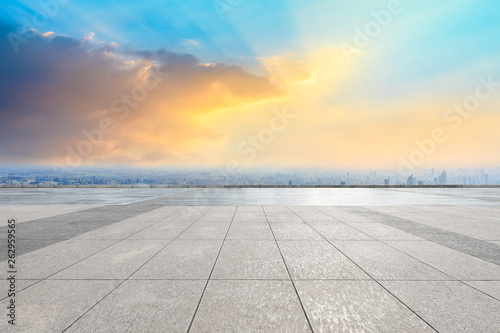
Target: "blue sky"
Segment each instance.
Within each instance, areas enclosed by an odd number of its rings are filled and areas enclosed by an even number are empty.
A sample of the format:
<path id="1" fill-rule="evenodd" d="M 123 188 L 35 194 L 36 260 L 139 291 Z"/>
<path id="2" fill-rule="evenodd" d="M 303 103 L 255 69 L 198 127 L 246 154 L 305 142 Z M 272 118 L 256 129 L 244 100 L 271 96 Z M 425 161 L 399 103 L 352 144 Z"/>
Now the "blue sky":
<path id="1" fill-rule="evenodd" d="M 105 42 L 116 42 L 123 46 L 129 45 L 138 49 L 155 49 L 164 48 L 181 52 L 195 53 L 205 62 L 225 61 L 242 62 L 253 58 L 291 52 L 299 53 L 349 40 L 354 27 L 361 27 L 371 18 L 370 13 L 386 8 L 389 1 L 327 1 L 321 0 L 299 1 L 230 0 L 210 1 L 181 0 L 157 1 L 90 1 L 72 1 L 60 6 L 56 14 L 41 28 L 41 32 L 50 31 L 75 38 L 81 38 L 93 32 L 98 40 Z M 500 24 L 498 18 L 500 3 L 493 1 L 420 1 L 400 0 L 404 11 L 394 18 L 394 27 L 385 32 L 391 40 L 392 48 L 384 44 L 387 58 L 408 57 L 424 68 L 418 75 L 428 75 L 454 66 L 458 67 L 488 53 L 495 54 L 500 50 L 500 43 L 491 43 L 492 38 L 500 33 Z M 2 18 L 22 23 L 23 18 L 31 19 L 36 12 L 44 12 L 39 0 L 14 1 L 8 0 L 2 3 Z M 220 17 L 216 8 L 231 8 Z M 226 3 L 228 7 L 221 7 L 218 3 Z M 196 41 L 195 47 L 190 41 Z M 412 56 L 419 55 L 418 59 Z"/>

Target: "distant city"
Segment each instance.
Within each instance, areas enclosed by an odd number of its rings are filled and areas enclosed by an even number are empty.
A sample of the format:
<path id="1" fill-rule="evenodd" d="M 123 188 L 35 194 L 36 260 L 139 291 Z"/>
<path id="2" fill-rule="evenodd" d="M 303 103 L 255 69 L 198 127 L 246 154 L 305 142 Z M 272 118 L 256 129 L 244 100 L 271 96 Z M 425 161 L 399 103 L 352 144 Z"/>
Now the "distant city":
<path id="1" fill-rule="evenodd" d="M 284 170 L 257 169 L 231 173 L 216 169 L 207 170 L 189 169 L 178 170 L 170 169 L 136 169 L 114 168 L 81 168 L 63 172 L 57 172 L 49 168 L 37 167 L 0 167 L 0 185 L 347 185 L 500 185 L 500 167 L 489 169 L 479 167 L 471 168 L 433 168 L 417 170 L 411 175 L 403 175 L 396 172 L 380 170 L 362 171 L 355 170 L 333 171 L 321 169 L 282 171 Z"/>

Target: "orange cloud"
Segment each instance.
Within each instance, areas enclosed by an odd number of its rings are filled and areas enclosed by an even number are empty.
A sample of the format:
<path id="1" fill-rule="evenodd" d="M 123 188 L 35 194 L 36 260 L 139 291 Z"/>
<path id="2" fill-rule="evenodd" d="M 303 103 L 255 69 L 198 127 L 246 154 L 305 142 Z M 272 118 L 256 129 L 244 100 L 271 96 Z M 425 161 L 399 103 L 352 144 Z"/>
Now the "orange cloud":
<path id="1" fill-rule="evenodd" d="M 193 55 L 172 53 L 164 50 L 152 51 L 141 51 L 122 49 L 112 44 L 93 50 L 87 39 L 79 40 L 40 33 L 29 42 L 21 54 L 8 53 L 8 44 L 0 44 L 5 66 L 10 65 L 6 76 L 2 78 L 2 100 L 0 107 L 0 145 L 4 162 L 67 162 L 68 152 L 85 151 L 81 163 L 173 164 L 187 163 L 218 163 L 216 158 L 200 153 L 200 146 L 226 141 L 226 134 L 210 125 L 211 117 L 219 112 L 233 112 L 243 106 L 281 97 L 286 93 L 267 77 L 251 74 L 241 67 L 222 64 L 202 65 Z M 97 134 L 102 119 L 109 119 L 114 129 Z M 87 133 L 94 133 L 94 143 L 89 154 L 83 149 L 88 146 L 84 141 L 92 141 Z M 9 140 L 15 134 L 17 141 Z"/>

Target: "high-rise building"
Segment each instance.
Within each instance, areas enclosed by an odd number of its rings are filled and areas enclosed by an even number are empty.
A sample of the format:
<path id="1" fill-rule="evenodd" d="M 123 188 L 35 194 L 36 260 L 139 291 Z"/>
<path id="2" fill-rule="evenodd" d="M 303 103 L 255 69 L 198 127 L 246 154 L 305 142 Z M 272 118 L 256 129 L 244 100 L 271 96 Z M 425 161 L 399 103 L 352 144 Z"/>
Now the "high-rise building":
<path id="1" fill-rule="evenodd" d="M 447 175 L 446 171 L 442 171 L 442 172 L 439 178 L 439 184 L 442 185 L 446 185 L 447 183 Z"/>
<path id="2" fill-rule="evenodd" d="M 387 185 L 385 186 L 389 185 L 390 181 L 389 183 L 389 179 L 385 179 L 384 181 L 384 185 Z"/>
<path id="3" fill-rule="evenodd" d="M 415 181 L 415 177 L 412 175 L 411 174 L 408 178 L 407 183 L 407 185 L 414 185 Z"/>

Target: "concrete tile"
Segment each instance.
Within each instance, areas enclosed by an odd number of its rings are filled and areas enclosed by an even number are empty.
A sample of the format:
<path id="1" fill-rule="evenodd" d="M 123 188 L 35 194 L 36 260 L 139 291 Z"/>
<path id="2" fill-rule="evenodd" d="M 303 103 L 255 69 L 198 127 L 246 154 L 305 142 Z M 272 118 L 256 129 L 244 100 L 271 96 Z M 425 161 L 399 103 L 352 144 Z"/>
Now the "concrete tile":
<path id="1" fill-rule="evenodd" d="M 162 218 L 166 218 L 180 212 L 180 210 L 184 207 L 176 206 L 157 206 L 151 205 L 155 208 L 140 216 L 148 216 Z"/>
<path id="2" fill-rule="evenodd" d="M 117 240 L 126 238 L 155 223 L 154 221 L 143 222 L 139 222 L 133 218 L 102 227 L 86 233 L 74 237 L 74 239 L 92 239 L 96 240 L 109 239 L 113 239 Z"/>
<path id="3" fill-rule="evenodd" d="M 178 221 L 166 220 L 162 220 L 139 232 L 131 236 L 129 239 L 141 239 L 145 240 L 150 239 L 161 239 L 165 240 L 172 239 L 176 238 L 178 236 L 191 225 L 191 222 Z"/>
<path id="4" fill-rule="evenodd" d="M 309 223 L 341 223 L 341 222 L 335 219 L 325 215 L 323 216 L 313 216 L 315 217 L 309 216 L 304 216 L 299 214 L 299 216 L 304 222 Z"/>
<path id="5" fill-rule="evenodd" d="M 413 332 L 417 333 L 426 332 L 435 332 L 429 326 L 374 281 L 299 281 L 295 282 L 298 292 L 315 332 Z"/>
<path id="6" fill-rule="evenodd" d="M 205 281 L 147 281 L 149 282 L 127 280 L 107 297 L 72 326 L 67 332 L 186 332 L 192 319 L 205 285 Z"/>
<path id="7" fill-rule="evenodd" d="M 350 226 L 379 240 L 424 240 L 419 237 L 414 235 L 400 230 L 396 228 L 379 223 L 351 223 Z"/>
<path id="8" fill-rule="evenodd" d="M 336 219 L 333 218 L 326 215 L 315 215 L 313 216 L 311 215 L 297 214 L 303 222 L 310 223 L 342 223 Z"/>
<path id="9" fill-rule="evenodd" d="M 15 253 L 16 257 L 26 254 L 30 252 L 35 251 L 48 246 L 61 242 L 62 241 L 46 240 L 29 240 L 15 238 Z M 8 247 L 8 239 L 0 239 L 0 248 L 6 251 L 0 251 L 0 260 L 5 261 L 9 258 Z"/>
<path id="10" fill-rule="evenodd" d="M 200 223 L 196 222 L 180 235 L 178 239 L 194 239 L 217 240 L 222 240 L 226 237 L 230 224 L 231 223 Z"/>
<path id="11" fill-rule="evenodd" d="M 30 240 L 41 239 L 67 240 L 102 228 L 117 222 L 110 223 L 77 221 L 72 221 L 65 223 L 45 223 L 45 227 L 41 225 L 31 229 L 29 224 L 33 222 L 28 222 L 21 225 L 22 227 L 26 227 L 28 230 L 21 228 L 17 229 L 19 230 L 17 239 L 26 239 Z M 99 234 L 97 232 L 92 235 Z"/>
<path id="12" fill-rule="evenodd" d="M 16 329 L 13 330 L 9 327 L 5 318 L 0 323 L 0 331 L 5 332 L 61 332 L 70 325 L 120 283 L 120 281 L 56 281 L 44 280 L 17 294 L 16 299 L 17 306 L 16 309 L 17 318 Z M 6 308 L 8 299 L 0 302 L 2 309 Z"/>
<path id="13" fill-rule="evenodd" d="M 124 240 L 54 275 L 50 279 L 126 279 L 142 265 L 165 246 L 170 241 L 166 240 Z"/>
<path id="14" fill-rule="evenodd" d="M 292 212 L 288 210 L 289 211 L 279 212 L 270 212 L 266 211 L 266 215 L 269 222 L 272 223 L 303 223 L 302 219 Z M 264 209 L 266 210 L 266 206 Z"/>
<path id="15" fill-rule="evenodd" d="M 208 279 L 222 244 L 222 240 L 176 240 L 168 245 L 153 258 L 136 272 L 130 279 Z"/>
<path id="16" fill-rule="evenodd" d="M 373 223 L 374 221 L 370 219 L 368 215 L 362 215 L 351 212 L 346 211 L 345 209 L 341 209 L 337 207 L 326 207 L 318 206 L 317 209 L 323 212 L 329 216 L 343 223 L 349 224 L 352 223 Z"/>
<path id="17" fill-rule="evenodd" d="M 376 280 L 384 279 L 395 280 L 447 280 L 452 278 L 395 249 L 378 241 L 334 241 L 333 244 L 338 247 L 341 251 L 355 262 Z"/>
<path id="18" fill-rule="evenodd" d="M 266 213 L 266 214 L 269 213 L 271 214 L 276 213 L 283 213 L 287 214 L 291 212 L 290 211 L 286 206 L 282 205 L 264 205 L 266 206 L 262 206 L 262 207 Z"/>
<path id="19" fill-rule="evenodd" d="M 434 210 L 429 210 L 431 211 L 422 212 L 418 214 L 410 213 L 394 213 L 393 215 L 405 219 L 448 231 L 483 240 L 500 238 L 500 224 L 495 220 L 488 221 L 485 217 L 481 218 L 480 211 L 476 212 L 476 216 L 472 217 L 467 217 L 448 214 L 442 214 L 434 212 Z M 456 207 L 454 208 L 458 210 L 460 208 Z"/>
<path id="20" fill-rule="evenodd" d="M 313 229 L 305 223 L 272 223 L 271 227 L 275 236 L 277 240 L 322 240 L 323 238 Z"/>
<path id="21" fill-rule="evenodd" d="M 223 246 L 215 267 L 212 277 L 212 279 L 289 279 L 285 266 L 275 241 L 257 241 L 235 240 L 226 240 Z"/>
<path id="22" fill-rule="evenodd" d="M 455 250 L 449 248 L 432 242 L 424 241 L 387 241 L 388 244 L 417 259 L 459 280 L 500 280 L 500 266 Z"/>
<path id="23" fill-rule="evenodd" d="M 198 223 L 231 223 L 234 214 L 233 213 L 229 213 L 227 214 L 217 214 L 209 215 L 207 214 L 201 217 L 200 218 L 197 222 Z"/>
<path id="24" fill-rule="evenodd" d="M 500 222 L 500 216 L 498 216 L 498 210 L 492 210 L 487 207 L 459 207 L 455 206 L 451 207 L 446 206 L 440 207 L 438 206 L 433 208 L 434 212 L 442 214 L 446 216 L 452 215 L 460 219 L 460 221 L 467 221 L 467 219 L 479 221 L 492 222 L 496 223 Z"/>
<path id="25" fill-rule="evenodd" d="M 500 300 L 500 281 L 462 281 L 469 285 L 497 299 L 498 300 Z"/>
<path id="26" fill-rule="evenodd" d="M 344 224 L 338 223 L 310 223 L 310 226 L 327 239 L 330 240 L 373 240 L 373 238 L 364 233 L 349 226 Z"/>
<path id="27" fill-rule="evenodd" d="M 383 281 L 381 283 L 437 330 L 442 333 L 469 332 L 495 332 L 500 331 L 500 302 L 489 297 L 474 289 L 469 287 L 462 283 L 457 281 Z"/>
<path id="28" fill-rule="evenodd" d="M 500 247 L 490 243 L 474 238 L 469 237 L 462 234 L 445 230 L 439 227 L 432 226 L 385 214 L 378 213 L 376 214 L 372 214 L 376 220 L 383 224 L 387 224 L 425 239 L 445 246 L 500 265 Z"/>
<path id="29" fill-rule="evenodd" d="M 2 278 L 0 281 L 0 287 L 2 291 L 2 294 L 0 294 L 0 301 L 4 300 L 4 299 L 8 298 L 8 293 L 11 292 L 19 293 L 20 291 L 29 287 L 43 280 L 31 280 L 33 279 L 28 280 L 16 279 L 14 284 L 10 284 L 12 283 L 8 280 L 8 276 L 7 274 L 7 278 Z"/>
<path id="30" fill-rule="evenodd" d="M 408 212 L 417 213 L 421 212 L 424 207 L 427 209 L 429 208 L 425 206 L 372 206 L 367 206 L 365 207 L 369 209 L 378 212 L 390 214 L 390 213 L 399 212 L 403 212 L 401 211 Z"/>
<path id="31" fill-rule="evenodd" d="M 112 240 L 103 240 L 99 241 L 91 240 L 67 240 L 62 242 L 43 247 L 39 249 L 20 256 L 18 255 L 16 259 L 16 265 L 18 268 L 17 278 L 22 279 L 43 279 L 95 253 L 116 242 Z M 7 261 L 4 261 L 0 264 L 4 267 L 7 267 Z M 7 274 L 4 270 L 0 275 L 2 278 Z M 24 247 L 23 242 L 18 242 L 19 247 Z M 40 242 L 44 242 L 31 240 L 32 243 Z"/>
<path id="32" fill-rule="evenodd" d="M 309 326 L 294 289 L 290 281 L 211 281 L 209 283 L 190 332 L 310 332 Z"/>
<path id="33" fill-rule="evenodd" d="M 361 213 L 365 213 L 369 212 L 369 209 L 365 206 L 369 206 L 370 205 L 362 204 L 360 205 L 348 205 L 340 206 L 341 208 L 350 213 L 358 214 Z M 380 193 L 381 192 L 377 193 L 380 194 Z"/>
<path id="34" fill-rule="evenodd" d="M 296 205 L 287 206 L 288 209 L 298 215 L 310 216 L 312 215 L 313 216 L 318 214 L 323 215 L 323 213 L 317 210 L 313 207 L 312 206 Z"/>
<path id="35" fill-rule="evenodd" d="M 290 206 L 289 209 L 299 216 L 302 220 L 308 223 L 312 223 L 316 222 L 323 223 L 339 223 L 339 221 L 313 207 L 301 206 Z"/>
<path id="36" fill-rule="evenodd" d="M 73 222 L 98 223 L 112 223 L 120 221 L 134 216 L 143 213 L 145 209 L 138 211 L 134 212 L 124 211 L 122 206 L 116 206 L 114 207 L 105 207 L 109 209 L 108 211 L 95 211 L 95 209 L 91 210 L 81 211 L 56 216 L 43 219 L 39 221 L 56 222 L 66 222 L 64 223 Z M 98 209 L 103 207 L 99 207 Z"/>
<path id="37" fill-rule="evenodd" d="M 328 242 L 321 240 L 319 241 L 279 241 L 278 243 L 286 262 L 288 268 L 293 279 L 371 279 L 366 274 Z"/>
<path id="38" fill-rule="evenodd" d="M 234 213 L 238 208 L 238 206 L 234 205 L 227 205 L 225 206 L 216 206 L 211 208 L 211 214 L 228 213 Z"/>
<path id="39" fill-rule="evenodd" d="M 212 208 L 209 212 L 201 217 L 198 221 L 199 222 L 216 223 L 229 223 L 231 222 L 235 212 L 236 208 L 236 207 L 232 206 L 229 206 L 225 207 L 216 207 Z"/>
<path id="40" fill-rule="evenodd" d="M 247 224 L 252 224 L 257 223 L 255 224 L 263 223 L 267 224 L 268 222 L 266 216 L 260 207 L 257 207 L 261 210 L 260 211 L 254 212 L 241 212 L 241 209 L 239 208 L 235 215 L 233 220 L 233 224 L 238 224 L 242 223 Z"/>
<path id="41" fill-rule="evenodd" d="M 157 208 L 149 207 L 147 212 L 141 214 L 135 215 L 123 221 L 133 221 L 139 224 L 144 223 L 156 222 L 174 215 L 179 212 L 179 208 L 175 207 L 161 207 Z M 118 210 L 124 210 L 121 206 Z M 105 207 L 107 206 L 103 206 L 103 208 Z M 152 210 L 148 210 L 152 208 Z M 131 211 L 134 212 L 134 210 Z"/>
<path id="42" fill-rule="evenodd" d="M 171 221 L 177 223 L 187 222 L 188 223 L 192 223 L 198 220 L 205 214 L 210 211 L 210 207 L 201 207 L 183 206 L 185 207 L 180 207 L 179 212 L 165 219 L 166 220 Z"/>
<path id="43" fill-rule="evenodd" d="M 328 215 L 329 216 L 339 215 L 343 214 L 347 214 L 350 213 L 346 210 L 338 206 L 314 206 L 314 208 L 321 212 Z"/>
<path id="44" fill-rule="evenodd" d="M 100 205 L 14 205 L 10 206 L 2 206 L 0 214 L 0 226 L 7 226 L 7 219 L 13 217 L 17 218 L 16 223 L 23 223 L 38 219 L 46 218 L 79 211 L 82 211 L 93 208 L 100 207 Z"/>
<path id="45" fill-rule="evenodd" d="M 29 287 L 33 285 L 38 282 L 42 281 L 43 280 L 24 279 L 16 279 L 16 290 L 19 291 Z M 10 282 L 6 279 L 4 280 L 10 284 Z M 4 289 L 2 290 L 7 290 L 8 288 Z M 8 286 L 7 283 L 6 285 Z M 3 279 L 2 281 L 4 281 Z"/>
<path id="46" fill-rule="evenodd" d="M 233 223 L 230 228 L 226 238 L 229 240 L 238 240 L 236 239 L 245 240 L 274 240 L 274 237 L 270 227 L 269 228 L 269 223 L 265 222 L 266 223 L 251 223 L 247 224 L 243 223 Z"/>
<path id="47" fill-rule="evenodd" d="M 238 206 L 238 208 L 236 212 L 236 215 L 241 214 L 258 214 L 263 213 L 263 209 L 261 206 L 257 205 L 241 205 L 243 206 Z"/>

